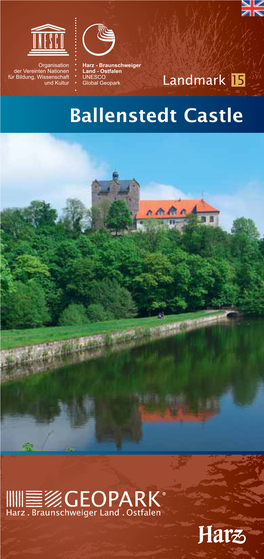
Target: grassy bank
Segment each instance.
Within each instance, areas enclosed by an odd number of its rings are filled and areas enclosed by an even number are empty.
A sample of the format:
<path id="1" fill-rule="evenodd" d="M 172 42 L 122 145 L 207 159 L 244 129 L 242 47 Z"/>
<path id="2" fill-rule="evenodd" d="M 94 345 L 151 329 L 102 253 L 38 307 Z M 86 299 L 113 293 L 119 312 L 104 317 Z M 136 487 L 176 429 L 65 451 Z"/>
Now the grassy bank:
<path id="1" fill-rule="evenodd" d="M 186 320 L 196 319 L 207 315 L 207 311 L 199 311 L 197 312 L 180 314 L 176 315 L 170 315 L 161 320 L 155 317 L 145 318 L 140 318 L 116 320 L 105 322 L 92 323 L 77 327 L 46 327 L 33 329 L 15 330 L 7 330 L 2 332 L 2 338 L 1 349 L 8 349 L 50 342 L 70 339 L 99 334 L 109 334 L 120 331 L 139 328 L 149 328 L 175 322 L 181 322 Z"/>

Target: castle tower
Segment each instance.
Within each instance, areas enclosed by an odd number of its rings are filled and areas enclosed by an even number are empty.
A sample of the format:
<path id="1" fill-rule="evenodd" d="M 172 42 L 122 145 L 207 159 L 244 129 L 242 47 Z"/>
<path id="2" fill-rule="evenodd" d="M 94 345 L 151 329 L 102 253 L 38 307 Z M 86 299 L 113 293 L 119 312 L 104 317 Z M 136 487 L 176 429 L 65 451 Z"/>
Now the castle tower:
<path id="1" fill-rule="evenodd" d="M 96 178 L 92 184 L 92 208 L 99 207 L 97 208 L 104 207 L 109 203 L 109 207 L 113 201 L 121 199 L 125 201 L 129 209 L 131 217 L 135 224 L 136 216 L 139 209 L 140 193 L 140 184 L 135 179 L 123 180 L 119 180 L 119 175 L 117 171 L 113 171 L 112 178 L 111 180 L 98 181 Z"/>

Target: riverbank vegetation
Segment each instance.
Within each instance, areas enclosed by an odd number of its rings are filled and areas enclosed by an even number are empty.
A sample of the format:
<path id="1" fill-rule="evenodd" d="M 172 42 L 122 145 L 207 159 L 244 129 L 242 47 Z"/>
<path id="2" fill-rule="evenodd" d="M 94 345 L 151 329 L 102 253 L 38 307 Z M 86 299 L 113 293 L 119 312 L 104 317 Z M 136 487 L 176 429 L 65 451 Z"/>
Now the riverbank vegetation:
<path id="1" fill-rule="evenodd" d="M 113 235 L 108 226 L 96 231 L 93 226 L 93 217 L 79 200 L 69 199 L 60 218 L 50 204 L 40 201 L 34 201 L 26 208 L 9 208 L 2 211 L 3 246 L 2 257 L 2 327 L 8 330 L 55 326 L 92 327 L 93 323 L 157 315 L 161 309 L 167 315 L 199 311 L 208 307 L 234 306 L 247 314 L 264 315 L 264 244 L 252 220 L 243 218 L 235 220 L 231 233 L 199 223 L 194 215 L 190 216 L 182 235 L 175 229 L 170 230 L 155 223 L 150 224 L 145 232 L 126 232 Z"/>
<path id="2" fill-rule="evenodd" d="M 164 325 L 172 323 L 182 322 L 188 320 L 194 320 L 203 317 L 207 315 L 206 311 L 198 311 L 193 313 L 184 313 L 177 315 L 171 315 L 165 316 L 162 320 L 156 317 L 112 320 L 104 322 L 88 323 L 78 326 L 65 326 L 36 328 L 16 330 L 7 330 L 2 332 L 2 341 L 1 345 L 2 349 L 7 349 L 63 340 L 101 334 L 111 334 L 117 332 L 121 332 L 133 329 L 138 330 L 142 330 L 142 333 L 147 333 L 150 328 Z M 218 314 L 220 312 L 214 311 Z M 214 312 L 209 314 L 215 314 Z"/>

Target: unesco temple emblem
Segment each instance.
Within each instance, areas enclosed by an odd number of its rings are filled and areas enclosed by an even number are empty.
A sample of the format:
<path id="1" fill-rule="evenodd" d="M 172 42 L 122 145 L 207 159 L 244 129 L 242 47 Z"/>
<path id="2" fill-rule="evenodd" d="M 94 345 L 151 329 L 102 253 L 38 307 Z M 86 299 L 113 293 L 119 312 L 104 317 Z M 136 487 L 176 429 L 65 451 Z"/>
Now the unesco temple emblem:
<path id="1" fill-rule="evenodd" d="M 70 56 L 65 49 L 65 28 L 55 26 L 50 24 L 46 24 L 41 26 L 37 27 L 31 29 L 32 38 L 33 42 L 32 48 L 28 54 L 28 56 Z"/>

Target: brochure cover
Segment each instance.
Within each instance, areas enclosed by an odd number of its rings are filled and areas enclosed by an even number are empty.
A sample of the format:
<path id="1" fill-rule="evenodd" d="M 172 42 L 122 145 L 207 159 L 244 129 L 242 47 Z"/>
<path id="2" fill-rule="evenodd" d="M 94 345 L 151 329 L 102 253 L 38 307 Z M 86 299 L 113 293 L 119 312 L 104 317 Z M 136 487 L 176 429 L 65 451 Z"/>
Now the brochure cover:
<path id="1" fill-rule="evenodd" d="M 1 0 L 1 476 L 2 558 L 77 559 L 139 558 L 180 559 L 262 558 L 264 550 L 264 183 L 264 4 L 263 0 Z"/>

